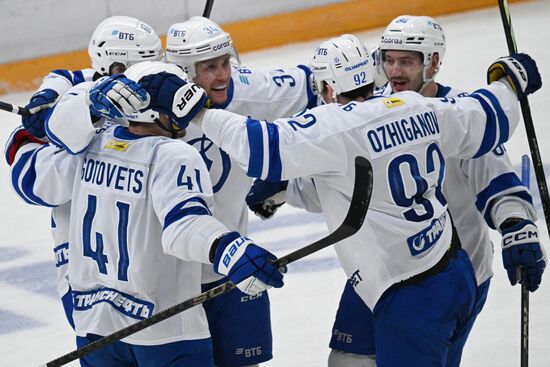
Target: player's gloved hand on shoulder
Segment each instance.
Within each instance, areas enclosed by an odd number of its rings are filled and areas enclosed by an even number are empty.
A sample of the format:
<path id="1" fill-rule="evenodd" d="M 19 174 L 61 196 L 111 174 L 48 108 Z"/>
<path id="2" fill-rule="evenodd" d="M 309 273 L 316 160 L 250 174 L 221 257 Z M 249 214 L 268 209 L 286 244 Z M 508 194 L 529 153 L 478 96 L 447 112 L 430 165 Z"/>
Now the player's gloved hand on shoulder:
<path id="1" fill-rule="evenodd" d="M 32 114 L 29 116 L 22 116 L 22 123 L 26 130 L 32 135 L 37 138 L 42 138 L 46 135 L 44 126 L 46 120 L 51 112 L 51 108 L 55 105 L 59 96 L 55 90 L 51 89 L 46 89 L 39 91 L 32 96 L 29 103 L 25 107 Z"/>
<path id="2" fill-rule="evenodd" d="M 250 210 L 262 219 L 267 219 L 274 215 L 278 208 L 285 203 L 285 192 L 289 181 L 265 181 L 260 179 L 256 179 L 246 197 L 246 202 Z"/>
<path id="3" fill-rule="evenodd" d="M 534 92 L 541 88 L 542 84 L 541 76 L 536 63 L 529 55 L 522 53 L 517 53 L 509 56 L 501 57 L 491 64 L 487 72 L 487 81 L 489 84 L 502 78 L 502 77 L 506 77 L 515 91 L 519 99 Z"/>
<path id="4" fill-rule="evenodd" d="M 151 97 L 149 108 L 161 113 L 168 115 L 175 124 L 181 129 L 185 129 L 193 118 L 207 105 L 208 99 L 205 91 L 195 83 L 189 82 L 174 74 L 166 72 L 159 72 L 161 73 L 147 75 L 141 78 L 139 82 Z"/>
<path id="5" fill-rule="evenodd" d="M 236 232 L 230 232 L 219 239 L 213 257 L 214 270 L 218 273 L 227 276 L 241 291 L 250 295 L 257 294 L 271 287 L 279 288 L 283 286 L 283 274 L 275 267 L 274 262 L 277 258 L 270 252 L 254 244 L 250 239 L 241 236 Z M 286 267 L 281 271 L 286 272 Z"/>
<path id="6" fill-rule="evenodd" d="M 533 292 L 539 287 L 546 264 L 546 255 L 543 247 L 541 246 L 537 227 L 532 221 L 528 220 L 509 219 L 500 226 L 502 237 L 502 254 L 504 267 L 507 271 L 509 280 L 513 286 L 519 281 L 522 284 L 526 284 L 529 290 Z M 521 279 L 518 279 L 518 267 L 522 268 Z"/>
<path id="7" fill-rule="evenodd" d="M 149 103 L 149 96 L 145 90 L 137 83 L 125 77 L 125 74 L 117 74 L 98 81 L 88 92 L 88 98 L 90 105 L 90 111 L 93 116 L 109 118 L 123 118 L 125 114 L 126 116 L 140 110 L 146 108 Z"/>

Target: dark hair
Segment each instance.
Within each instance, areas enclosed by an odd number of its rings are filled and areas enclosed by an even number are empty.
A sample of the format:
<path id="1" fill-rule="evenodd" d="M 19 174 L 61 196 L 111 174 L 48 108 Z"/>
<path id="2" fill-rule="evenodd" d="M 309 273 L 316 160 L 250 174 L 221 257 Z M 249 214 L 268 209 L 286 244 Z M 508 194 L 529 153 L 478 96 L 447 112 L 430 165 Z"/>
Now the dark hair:
<path id="1" fill-rule="evenodd" d="M 369 84 L 350 91 L 340 93 L 340 95 L 348 99 L 352 100 L 356 100 L 359 98 L 363 98 L 365 99 L 373 93 L 374 87 L 374 82 Z"/>

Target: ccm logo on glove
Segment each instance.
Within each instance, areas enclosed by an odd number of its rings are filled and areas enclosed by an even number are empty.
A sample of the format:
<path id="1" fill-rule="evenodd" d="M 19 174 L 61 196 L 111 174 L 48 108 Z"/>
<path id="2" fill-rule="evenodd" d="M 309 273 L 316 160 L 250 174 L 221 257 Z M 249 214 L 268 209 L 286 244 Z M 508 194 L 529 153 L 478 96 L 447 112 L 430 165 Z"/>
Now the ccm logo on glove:
<path id="1" fill-rule="evenodd" d="M 533 239 L 539 240 L 538 239 L 538 233 L 535 229 L 534 231 L 529 230 L 525 230 L 527 231 L 513 233 L 513 236 L 510 236 L 503 238 L 503 248 L 505 248 L 513 242 L 520 243 L 529 243 L 533 241 Z"/>

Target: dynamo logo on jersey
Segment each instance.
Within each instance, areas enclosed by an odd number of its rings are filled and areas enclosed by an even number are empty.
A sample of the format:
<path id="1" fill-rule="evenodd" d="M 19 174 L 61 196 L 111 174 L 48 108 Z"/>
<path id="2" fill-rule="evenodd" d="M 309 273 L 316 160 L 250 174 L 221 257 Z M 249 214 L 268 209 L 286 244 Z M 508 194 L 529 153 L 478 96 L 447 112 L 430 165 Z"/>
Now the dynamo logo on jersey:
<path id="1" fill-rule="evenodd" d="M 429 226 L 416 234 L 412 236 L 407 239 L 407 243 L 412 256 L 418 255 L 426 251 L 434 245 L 440 238 L 445 228 L 447 217 L 446 211 L 441 217 L 433 220 Z"/>

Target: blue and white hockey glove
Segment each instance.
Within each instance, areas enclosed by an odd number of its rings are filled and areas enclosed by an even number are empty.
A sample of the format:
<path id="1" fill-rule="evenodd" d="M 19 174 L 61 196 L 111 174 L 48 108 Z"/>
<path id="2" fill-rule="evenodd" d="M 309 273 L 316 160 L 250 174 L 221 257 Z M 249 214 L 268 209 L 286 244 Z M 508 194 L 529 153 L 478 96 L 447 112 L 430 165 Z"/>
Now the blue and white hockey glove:
<path id="1" fill-rule="evenodd" d="M 260 179 L 256 179 L 246 197 L 246 202 L 250 210 L 262 219 L 267 219 L 274 215 L 278 208 L 285 203 L 285 192 L 288 185 L 288 181 L 265 181 Z"/>
<path id="2" fill-rule="evenodd" d="M 141 78 L 139 82 L 152 98 L 149 107 L 155 111 L 168 115 L 178 128 L 182 130 L 186 128 L 191 120 L 206 106 L 208 99 L 204 90 L 196 84 L 187 82 L 176 75 L 166 72 L 159 72 L 161 73 L 147 75 Z"/>
<path id="3" fill-rule="evenodd" d="M 138 111 L 146 108 L 149 103 L 149 96 L 145 90 L 138 84 L 131 80 L 126 78 L 123 74 L 118 74 L 102 79 L 88 91 L 88 99 L 90 103 L 90 110 L 92 115 L 97 117 L 114 118 L 122 118 L 126 115 L 132 114 Z"/>
<path id="4" fill-rule="evenodd" d="M 37 138 L 42 138 L 46 135 L 44 126 L 46 120 L 51 112 L 51 108 L 55 105 L 59 96 L 55 90 L 51 89 L 46 89 L 39 91 L 32 96 L 29 103 L 25 107 L 30 111 L 31 115 L 22 117 L 22 123 L 26 130 L 32 135 Z"/>
<path id="5" fill-rule="evenodd" d="M 241 236 L 236 232 L 230 232 L 219 239 L 213 262 L 215 271 L 220 274 L 227 276 L 241 291 L 250 295 L 257 294 L 271 287 L 279 288 L 283 286 L 283 274 L 273 265 L 276 258 L 272 253 L 256 245 L 249 239 Z M 282 271 L 287 272 L 285 267 Z"/>
<path id="6" fill-rule="evenodd" d="M 519 281 L 522 284 L 526 284 L 529 290 L 533 292 L 539 287 L 546 264 L 546 257 L 544 249 L 540 243 L 538 230 L 535 224 L 529 220 L 522 220 L 506 227 L 506 220 L 501 227 L 502 237 L 502 254 L 504 267 L 507 271 L 509 280 L 513 286 Z M 518 266 L 522 269 L 522 278 L 518 280 Z"/>
<path id="7" fill-rule="evenodd" d="M 541 76 L 538 70 L 536 62 L 528 55 L 523 53 L 518 53 L 512 55 L 499 58 L 490 66 L 487 72 L 487 81 L 489 84 L 502 78 L 502 77 L 506 77 L 515 91 L 519 99 L 534 92 L 541 88 L 542 84 Z"/>

